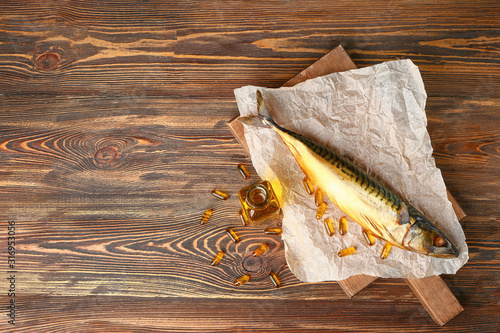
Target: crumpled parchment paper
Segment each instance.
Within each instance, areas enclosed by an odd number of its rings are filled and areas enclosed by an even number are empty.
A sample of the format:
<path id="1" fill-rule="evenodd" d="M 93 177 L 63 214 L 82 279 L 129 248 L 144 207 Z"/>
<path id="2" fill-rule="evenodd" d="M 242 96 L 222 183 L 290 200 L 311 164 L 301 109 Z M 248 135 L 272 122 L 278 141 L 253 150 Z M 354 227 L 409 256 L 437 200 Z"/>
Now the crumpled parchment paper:
<path id="1" fill-rule="evenodd" d="M 278 135 L 271 128 L 259 128 L 245 125 L 245 137 L 248 144 L 253 164 L 259 176 L 272 182 L 283 208 L 283 239 L 285 246 L 286 259 L 291 270 L 300 281 L 311 282 L 345 279 L 353 275 L 364 274 L 381 277 L 416 278 L 442 274 L 453 274 L 468 261 L 468 251 L 464 234 L 446 194 L 446 190 L 440 170 L 436 168 L 426 124 L 425 106 L 426 94 L 419 70 L 410 60 L 396 60 L 368 67 L 314 78 L 292 87 L 270 89 L 247 86 L 234 90 L 241 117 L 256 114 L 256 90 L 260 88 L 277 124 L 304 135 L 351 158 L 377 179 L 394 190 L 427 216 L 459 249 L 460 257 L 452 259 L 434 258 L 393 247 L 385 261 L 379 258 L 384 242 L 379 239 L 371 248 L 364 240 L 361 227 L 349 218 L 349 232 L 344 236 L 339 236 L 337 219 L 346 215 L 326 199 L 328 207 L 324 217 L 334 217 L 336 232 L 332 238 L 326 234 L 322 220 L 315 220 L 316 208 L 313 196 L 308 195 L 303 188 L 302 180 L 305 176 L 288 149 Z M 338 251 L 349 246 L 357 247 L 355 254 L 340 259 L 337 255 Z"/>

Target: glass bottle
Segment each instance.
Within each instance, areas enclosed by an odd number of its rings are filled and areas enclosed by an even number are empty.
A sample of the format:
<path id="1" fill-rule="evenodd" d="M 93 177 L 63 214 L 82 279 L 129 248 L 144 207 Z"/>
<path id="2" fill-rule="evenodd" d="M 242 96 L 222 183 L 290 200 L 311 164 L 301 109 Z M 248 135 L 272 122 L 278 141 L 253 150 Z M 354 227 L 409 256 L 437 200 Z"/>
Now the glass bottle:
<path id="1" fill-rule="evenodd" d="M 281 209 L 276 195 L 273 190 L 270 182 L 266 180 L 252 184 L 240 190 L 238 194 L 239 200 L 242 207 L 242 213 L 250 225 L 257 225 L 269 220 L 276 218 L 279 214 Z"/>

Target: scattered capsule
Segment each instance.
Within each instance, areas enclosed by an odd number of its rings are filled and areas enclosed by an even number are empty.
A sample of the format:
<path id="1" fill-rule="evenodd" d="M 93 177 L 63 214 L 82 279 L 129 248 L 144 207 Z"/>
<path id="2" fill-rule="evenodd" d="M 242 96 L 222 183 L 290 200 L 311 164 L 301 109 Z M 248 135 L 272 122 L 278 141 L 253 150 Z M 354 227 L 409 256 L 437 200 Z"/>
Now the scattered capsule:
<path id="1" fill-rule="evenodd" d="M 261 244 L 257 249 L 253 251 L 252 255 L 253 257 L 257 257 L 261 255 L 269 249 L 269 246 L 266 244 Z"/>
<path id="2" fill-rule="evenodd" d="M 317 188 L 315 192 L 315 204 L 318 208 L 320 204 L 324 202 L 323 197 L 323 193 L 321 189 Z"/>
<path id="3" fill-rule="evenodd" d="M 322 218 L 326 210 L 327 206 L 328 205 L 324 202 L 322 202 L 318 207 L 318 209 L 316 215 L 316 219 L 319 220 Z"/>
<path id="4" fill-rule="evenodd" d="M 270 272 L 269 275 L 269 277 L 275 288 L 279 288 L 281 285 L 281 283 L 277 276 L 274 272 Z"/>
<path id="5" fill-rule="evenodd" d="M 212 267 L 213 266 L 216 266 L 221 261 L 225 254 L 223 251 L 219 251 L 214 257 L 211 262 Z"/>
<path id="6" fill-rule="evenodd" d="M 343 237 L 348 231 L 348 222 L 346 217 L 341 217 L 339 221 L 339 232 Z"/>
<path id="7" fill-rule="evenodd" d="M 353 254 L 356 250 L 356 248 L 354 247 L 349 247 L 347 248 L 342 250 L 338 252 L 338 256 L 340 257 L 344 257 Z"/>
<path id="8" fill-rule="evenodd" d="M 281 235 L 282 233 L 282 228 L 274 227 L 270 228 L 265 229 L 265 234 L 274 235 Z"/>
<path id="9" fill-rule="evenodd" d="M 247 220 L 246 219 L 243 214 L 243 212 L 241 209 L 239 212 L 239 217 L 240 221 L 243 226 L 247 226 L 248 224 Z"/>
<path id="10" fill-rule="evenodd" d="M 362 233 L 368 245 L 373 246 L 375 243 L 375 237 L 367 231 L 368 230 L 363 229 Z"/>
<path id="11" fill-rule="evenodd" d="M 330 237 L 334 235 L 335 231 L 333 223 L 333 219 L 332 218 L 328 218 L 324 220 L 324 223 L 325 229 L 327 233 Z"/>
<path id="12" fill-rule="evenodd" d="M 240 164 L 237 165 L 237 168 L 239 172 L 242 177 L 242 178 L 246 180 L 250 178 L 250 175 L 248 170 L 246 166 L 240 163 Z"/>
<path id="13" fill-rule="evenodd" d="M 382 259 L 386 259 L 392 247 L 392 245 L 390 243 L 386 242 L 382 250 L 380 257 Z"/>
<path id="14" fill-rule="evenodd" d="M 228 194 L 220 190 L 216 189 L 215 189 L 211 191 L 211 194 L 215 197 L 221 200 L 227 200 L 229 196 Z"/>
<path id="15" fill-rule="evenodd" d="M 207 209 L 203 215 L 202 216 L 200 220 L 200 224 L 202 225 L 206 224 L 209 219 L 211 216 L 213 212 L 213 209 Z"/>
<path id="16" fill-rule="evenodd" d="M 226 228 L 226 233 L 233 243 L 237 243 L 239 242 L 239 238 L 237 234 L 230 228 L 228 228 L 227 230 Z"/>
<path id="17" fill-rule="evenodd" d="M 235 286 L 239 286 L 249 281 L 250 279 L 250 275 L 246 274 L 246 275 L 241 276 L 234 281 L 233 284 Z"/>
<path id="18" fill-rule="evenodd" d="M 312 195 L 314 192 L 314 187 L 313 183 L 308 179 L 310 178 L 305 177 L 303 180 L 303 184 L 306 191 L 309 195 Z"/>

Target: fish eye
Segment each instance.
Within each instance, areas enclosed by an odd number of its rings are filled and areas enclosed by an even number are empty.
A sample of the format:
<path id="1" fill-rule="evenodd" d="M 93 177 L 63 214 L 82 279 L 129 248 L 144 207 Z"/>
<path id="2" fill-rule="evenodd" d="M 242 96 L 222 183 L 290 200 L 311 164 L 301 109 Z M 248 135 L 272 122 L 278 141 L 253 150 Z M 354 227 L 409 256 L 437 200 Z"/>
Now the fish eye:
<path id="1" fill-rule="evenodd" d="M 434 240 L 434 245 L 438 247 L 441 247 L 446 245 L 447 243 L 445 239 L 441 236 L 437 236 Z"/>

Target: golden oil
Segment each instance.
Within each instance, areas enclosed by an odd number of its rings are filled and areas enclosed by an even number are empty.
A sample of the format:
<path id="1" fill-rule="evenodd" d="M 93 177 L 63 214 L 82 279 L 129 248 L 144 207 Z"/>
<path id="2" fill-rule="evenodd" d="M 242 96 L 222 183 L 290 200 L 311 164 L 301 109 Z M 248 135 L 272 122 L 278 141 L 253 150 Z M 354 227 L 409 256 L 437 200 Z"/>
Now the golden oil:
<path id="1" fill-rule="evenodd" d="M 380 257 L 382 259 L 386 259 L 388 255 L 392 248 L 392 245 L 390 243 L 386 242 L 382 250 Z"/>
<path id="2" fill-rule="evenodd" d="M 238 194 L 239 199 L 242 209 L 242 213 L 249 225 L 257 225 L 274 218 L 278 217 L 281 209 L 276 195 L 269 181 L 265 180 L 260 182 L 255 183 L 240 190 Z"/>
<path id="3" fill-rule="evenodd" d="M 330 237 L 334 235 L 335 231 L 333 223 L 333 219 L 331 218 L 326 218 L 324 221 L 324 223 L 325 229 L 327 233 Z"/>
<path id="4" fill-rule="evenodd" d="M 318 207 L 318 209 L 316 215 L 316 219 L 319 220 L 322 218 L 326 210 L 327 206 L 328 205 L 324 202 L 322 202 Z"/>
<path id="5" fill-rule="evenodd" d="M 200 224 L 202 225 L 206 224 L 209 219 L 211 216 L 213 212 L 213 209 L 210 208 L 205 211 L 200 220 Z"/>
<path id="6" fill-rule="evenodd" d="M 239 242 L 239 238 L 237 234 L 231 228 L 227 228 L 229 229 L 226 229 L 226 233 L 233 243 L 237 243 Z"/>
<path id="7" fill-rule="evenodd" d="M 223 251 L 219 251 L 214 257 L 211 262 L 212 267 L 213 266 L 216 266 L 221 261 L 225 254 Z"/>
<path id="8" fill-rule="evenodd" d="M 352 255 L 356 250 L 356 248 L 354 247 L 349 247 L 347 248 L 342 250 L 338 252 L 338 256 L 340 257 L 344 257 L 350 255 Z"/>
<path id="9" fill-rule="evenodd" d="M 281 283 L 279 279 L 275 273 L 274 272 L 270 272 L 269 275 L 269 277 L 275 288 L 279 288 L 281 285 Z"/>
<path id="10" fill-rule="evenodd" d="M 246 275 L 241 276 L 234 281 L 233 284 L 235 286 L 239 286 L 249 281 L 250 279 L 250 275 L 246 274 Z"/>
<path id="11" fill-rule="evenodd" d="M 362 233 L 368 245 L 373 246 L 375 243 L 375 237 L 367 231 L 368 230 L 363 229 Z"/>
<path id="12" fill-rule="evenodd" d="M 339 221 L 339 233 L 343 236 L 347 233 L 349 228 L 348 225 L 348 221 L 346 217 L 341 217 Z"/>
<path id="13" fill-rule="evenodd" d="M 261 255 L 269 249 L 269 246 L 266 244 L 261 244 L 258 248 L 253 251 L 252 255 L 253 257 L 257 257 Z"/>
<path id="14" fill-rule="evenodd" d="M 240 164 L 237 165 L 237 168 L 239 172 L 243 179 L 248 180 L 250 177 L 249 171 L 245 165 L 240 163 Z"/>
<path id="15" fill-rule="evenodd" d="M 265 234 L 274 235 L 278 235 L 278 236 L 282 234 L 282 228 L 276 227 L 272 227 L 264 230 Z"/>
<path id="16" fill-rule="evenodd" d="M 317 188 L 315 192 L 315 204 L 318 208 L 324 201 L 323 198 L 323 193 L 321 189 L 319 188 Z"/>
<path id="17" fill-rule="evenodd" d="M 230 196 L 226 193 L 220 190 L 216 189 L 215 189 L 211 191 L 211 194 L 215 197 L 221 200 L 227 200 L 229 197 Z"/>
<path id="18" fill-rule="evenodd" d="M 243 226 L 247 226 L 248 224 L 248 223 L 243 214 L 243 211 L 241 210 L 239 210 L 239 217 L 240 221 Z"/>
<path id="19" fill-rule="evenodd" d="M 310 179 L 306 177 L 303 180 L 303 184 L 306 191 L 309 195 L 312 195 L 314 192 L 314 186 Z"/>

